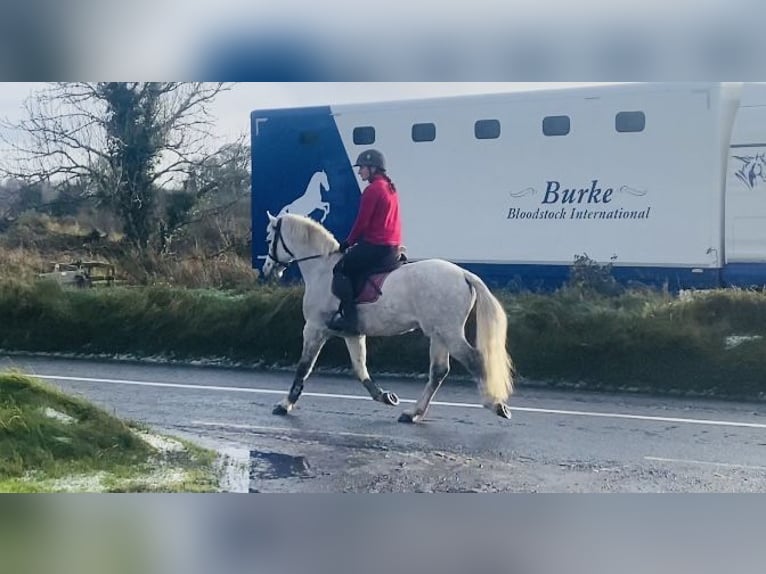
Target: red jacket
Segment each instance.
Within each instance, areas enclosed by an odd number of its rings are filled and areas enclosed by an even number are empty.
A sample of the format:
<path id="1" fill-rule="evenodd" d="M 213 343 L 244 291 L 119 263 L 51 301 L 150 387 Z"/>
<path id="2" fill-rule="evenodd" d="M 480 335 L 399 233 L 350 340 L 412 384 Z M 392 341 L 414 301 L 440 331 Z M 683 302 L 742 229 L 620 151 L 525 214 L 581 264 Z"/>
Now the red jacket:
<path id="1" fill-rule="evenodd" d="M 348 245 L 353 245 L 360 240 L 379 245 L 401 245 L 401 224 L 399 210 L 398 194 L 386 178 L 376 173 L 362 194 L 358 215 L 347 239 Z"/>

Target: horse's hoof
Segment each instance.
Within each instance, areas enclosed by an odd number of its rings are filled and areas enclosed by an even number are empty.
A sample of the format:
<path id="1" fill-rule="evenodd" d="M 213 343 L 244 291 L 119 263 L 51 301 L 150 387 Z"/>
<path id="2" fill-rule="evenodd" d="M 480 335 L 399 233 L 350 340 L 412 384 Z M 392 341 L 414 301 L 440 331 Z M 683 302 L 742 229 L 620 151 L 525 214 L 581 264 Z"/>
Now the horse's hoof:
<path id="1" fill-rule="evenodd" d="M 415 421 L 413 415 L 409 413 L 405 412 L 403 413 L 402 413 L 398 419 L 398 422 L 405 423 L 414 423 Z"/>
<path id="2" fill-rule="evenodd" d="M 389 391 L 384 391 L 379 395 L 378 401 L 384 404 L 392 406 L 396 406 L 399 404 L 399 400 L 398 396 L 394 393 Z"/>
<path id="3" fill-rule="evenodd" d="M 283 416 L 287 415 L 289 411 L 288 410 L 284 405 L 280 403 L 275 406 L 272 411 L 272 414 L 277 415 Z"/>
<path id="4" fill-rule="evenodd" d="M 508 419 L 512 419 L 512 414 L 510 408 L 504 403 L 498 403 L 495 407 L 496 414 L 502 418 Z"/>
<path id="5" fill-rule="evenodd" d="M 420 423 L 424 418 L 424 413 L 415 413 L 403 412 L 399 417 L 398 421 L 404 423 Z"/>

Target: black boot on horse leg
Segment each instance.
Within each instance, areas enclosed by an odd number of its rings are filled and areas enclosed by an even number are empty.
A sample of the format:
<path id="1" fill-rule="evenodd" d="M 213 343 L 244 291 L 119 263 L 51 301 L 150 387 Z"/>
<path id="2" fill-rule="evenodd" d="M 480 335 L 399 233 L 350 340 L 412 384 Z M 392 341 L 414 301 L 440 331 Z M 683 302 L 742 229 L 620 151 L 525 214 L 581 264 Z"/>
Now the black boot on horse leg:
<path id="1" fill-rule="evenodd" d="M 354 296 L 353 287 L 351 279 L 339 271 L 335 271 L 333 276 L 332 291 L 340 300 L 340 311 L 334 315 L 328 324 L 328 328 L 350 334 L 359 334 L 358 325 L 358 319 L 356 305 L 354 301 Z"/>
<path id="2" fill-rule="evenodd" d="M 299 362 L 299 364 L 287 398 L 273 407 L 272 414 L 279 415 L 286 415 L 291 411 L 301 395 L 304 387 L 304 383 L 310 372 L 314 361 L 304 361 Z"/>
<path id="3" fill-rule="evenodd" d="M 272 414 L 279 415 L 287 415 L 292 409 L 299 398 L 303 390 L 304 382 L 302 375 L 298 374 L 294 380 L 286 400 L 279 403 L 272 409 Z"/>

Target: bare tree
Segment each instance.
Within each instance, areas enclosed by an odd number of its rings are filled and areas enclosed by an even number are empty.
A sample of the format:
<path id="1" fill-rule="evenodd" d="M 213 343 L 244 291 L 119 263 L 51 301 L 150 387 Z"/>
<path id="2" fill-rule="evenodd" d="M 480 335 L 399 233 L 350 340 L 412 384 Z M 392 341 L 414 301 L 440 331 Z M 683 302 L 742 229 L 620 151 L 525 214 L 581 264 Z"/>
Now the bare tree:
<path id="1" fill-rule="evenodd" d="M 161 238 L 163 250 L 168 251 L 173 240 L 190 226 L 197 224 L 203 224 L 218 231 L 217 238 L 224 250 L 231 246 L 231 235 L 241 231 L 242 225 L 234 225 L 235 220 L 241 217 L 244 206 L 249 227 L 249 197 L 251 181 L 250 170 L 250 147 L 241 141 L 223 145 L 216 154 L 198 163 L 188 175 L 180 192 L 173 194 L 168 199 L 161 226 Z"/>
<path id="2" fill-rule="evenodd" d="M 32 95 L 25 103 L 26 118 L 18 123 L 3 122 L 4 131 L 13 133 L 16 137 L 5 136 L 4 164 L 0 169 L 6 176 L 32 183 L 46 182 L 55 184 L 85 182 L 85 192 L 111 208 L 121 221 L 127 238 L 140 248 L 145 248 L 158 232 L 160 218 L 156 208 L 156 194 L 163 188 L 182 185 L 203 164 L 216 156 L 219 150 L 211 150 L 212 120 L 210 105 L 218 94 L 231 87 L 220 83 L 134 82 L 109 82 L 105 83 L 56 83 Z"/>

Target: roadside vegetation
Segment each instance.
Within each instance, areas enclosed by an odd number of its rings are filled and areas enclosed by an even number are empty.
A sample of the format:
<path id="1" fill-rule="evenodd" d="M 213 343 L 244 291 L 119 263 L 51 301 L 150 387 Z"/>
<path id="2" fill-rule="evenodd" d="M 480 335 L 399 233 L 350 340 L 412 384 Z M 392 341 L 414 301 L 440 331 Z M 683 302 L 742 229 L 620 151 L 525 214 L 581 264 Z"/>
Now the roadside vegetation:
<path id="1" fill-rule="evenodd" d="M 503 297 L 509 316 L 510 344 L 522 376 L 550 385 L 589 389 L 643 391 L 655 393 L 684 394 L 744 399 L 763 399 L 766 394 L 766 294 L 758 290 L 722 289 L 675 293 L 637 286 L 623 288 L 610 276 L 608 267 L 581 260 L 573 266 L 570 283 L 550 296 L 523 294 Z"/>
<path id="2" fill-rule="evenodd" d="M 215 492 L 218 488 L 215 454 L 179 439 L 157 435 L 140 425 L 122 421 L 81 398 L 66 395 L 54 387 L 16 372 L 0 373 L 0 492 Z"/>

